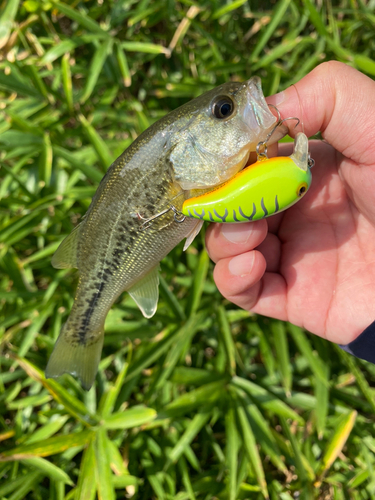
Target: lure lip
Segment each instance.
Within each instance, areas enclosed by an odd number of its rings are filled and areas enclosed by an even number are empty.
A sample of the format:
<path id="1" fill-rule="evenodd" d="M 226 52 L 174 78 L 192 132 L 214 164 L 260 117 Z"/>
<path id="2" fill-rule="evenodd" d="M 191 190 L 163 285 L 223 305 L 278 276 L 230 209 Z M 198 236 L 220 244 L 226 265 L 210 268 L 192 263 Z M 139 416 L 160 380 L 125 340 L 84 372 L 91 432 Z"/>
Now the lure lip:
<path id="1" fill-rule="evenodd" d="M 307 171 L 309 167 L 309 151 L 308 138 L 302 131 L 296 134 L 294 141 L 294 146 L 293 153 L 289 156 L 302 171 Z"/>

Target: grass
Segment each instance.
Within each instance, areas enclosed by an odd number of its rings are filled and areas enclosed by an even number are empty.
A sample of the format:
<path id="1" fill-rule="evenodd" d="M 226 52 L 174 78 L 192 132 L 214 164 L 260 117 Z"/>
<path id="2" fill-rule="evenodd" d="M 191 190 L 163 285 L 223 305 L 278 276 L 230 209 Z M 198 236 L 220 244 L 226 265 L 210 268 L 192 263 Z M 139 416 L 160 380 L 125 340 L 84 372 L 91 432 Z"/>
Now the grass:
<path id="1" fill-rule="evenodd" d="M 3 0 L 0 11 L 0 368 L 0 500 L 51 500 L 133 498 L 139 500 L 250 499 L 375 499 L 375 413 L 374 366 L 351 357 L 330 344 L 291 325 L 247 314 L 222 299 L 212 280 L 212 267 L 203 248 L 203 238 L 184 254 L 180 245 L 162 263 L 161 298 L 156 316 L 146 322 L 126 293 L 108 314 L 104 350 L 95 389 L 86 394 L 72 377 L 66 376 L 57 381 L 43 379 L 43 371 L 57 335 L 71 307 L 77 274 L 70 270 L 55 270 L 50 266 L 51 255 L 87 209 L 98 184 L 109 165 L 139 133 L 165 113 L 206 90 L 231 78 L 242 80 L 257 72 L 262 78 L 265 95 L 286 88 L 324 60 L 339 59 L 375 77 L 375 0 L 249 2 L 242 0 L 209 2 L 145 0 L 93 1 Z"/>

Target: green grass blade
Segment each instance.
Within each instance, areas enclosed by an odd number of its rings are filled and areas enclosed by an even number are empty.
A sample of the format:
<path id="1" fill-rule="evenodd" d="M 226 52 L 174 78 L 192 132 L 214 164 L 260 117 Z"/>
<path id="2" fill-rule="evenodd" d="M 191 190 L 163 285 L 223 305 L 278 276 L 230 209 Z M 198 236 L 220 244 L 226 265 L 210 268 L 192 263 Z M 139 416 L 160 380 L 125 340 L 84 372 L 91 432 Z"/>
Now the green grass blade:
<path id="1" fill-rule="evenodd" d="M 287 329 L 290 333 L 299 349 L 305 358 L 307 359 L 311 369 L 316 377 L 324 384 L 328 383 L 327 379 L 325 366 L 323 362 L 319 357 L 316 352 L 313 351 L 311 344 L 307 336 L 302 329 L 290 323 L 287 324 Z"/>
<path id="2" fill-rule="evenodd" d="M 247 0 L 235 0 L 231 2 L 218 9 L 213 13 L 212 18 L 214 19 L 218 19 L 226 14 L 227 14 L 240 7 L 247 2 L 245 1 Z"/>
<path id="3" fill-rule="evenodd" d="M 322 20 L 321 14 L 317 11 L 314 5 L 311 0 L 302 0 L 302 2 L 308 11 L 310 20 L 315 27 L 319 35 L 323 37 L 328 37 L 328 33 L 325 25 Z"/>
<path id="4" fill-rule="evenodd" d="M 262 463 L 252 429 L 248 420 L 245 409 L 241 406 L 238 406 L 236 410 L 238 420 L 243 438 L 243 445 L 247 454 L 249 460 L 252 465 L 257 479 L 258 484 L 262 492 L 264 498 L 269 498 L 266 480 Z"/>
<path id="5" fill-rule="evenodd" d="M 43 144 L 42 153 L 40 157 L 40 166 L 39 177 L 42 182 L 45 186 L 49 187 L 51 178 L 52 170 L 53 154 L 51 142 L 49 134 L 45 133 L 43 136 Z"/>
<path id="6" fill-rule="evenodd" d="M 184 311 L 179 301 L 175 295 L 170 289 L 168 284 L 162 276 L 159 277 L 159 287 L 160 293 L 163 298 L 167 303 L 169 307 L 173 312 L 178 320 L 183 321 L 187 318 L 186 317 Z"/>
<path id="7" fill-rule="evenodd" d="M 125 87 L 130 87 L 132 82 L 131 81 L 131 76 L 130 72 L 126 55 L 120 43 L 116 43 L 114 47 L 115 51 L 116 57 L 120 71 L 121 74 L 123 79 L 123 83 Z"/>
<path id="8" fill-rule="evenodd" d="M 335 349 L 338 354 L 348 368 L 349 372 L 353 374 L 363 395 L 368 402 L 371 406 L 374 413 L 375 411 L 375 405 L 374 394 L 368 383 L 355 358 L 345 352 L 336 345 L 335 344 Z"/>
<path id="9" fill-rule="evenodd" d="M 70 53 L 68 52 L 63 55 L 61 62 L 61 70 L 63 87 L 67 105 L 69 111 L 72 115 L 74 109 L 73 108 L 74 104 L 73 100 L 72 81 L 70 65 Z"/>
<path id="10" fill-rule="evenodd" d="M 228 500 L 236 500 L 237 496 L 237 477 L 238 457 L 238 453 L 240 441 L 236 425 L 235 414 L 234 408 L 230 407 L 226 413 L 225 418 L 225 427 L 227 439 L 226 452 L 226 461 L 228 469 Z"/>
<path id="11" fill-rule="evenodd" d="M 33 491 L 36 486 L 39 482 L 44 476 L 40 471 L 37 471 L 33 474 L 31 474 L 26 477 L 18 489 L 12 495 L 7 498 L 7 500 L 24 500 L 27 496 L 29 492 Z"/>
<path id="12" fill-rule="evenodd" d="M 102 397 L 100 401 L 99 409 L 99 413 L 104 417 L 109 416 L 112 412 L 115 406 L 116 401 L 120 393 L 124 379 L 125 379 L 128 369 L 132 351 L 133 350 L 129 349 L 128 362 L 124 363 L 124 364 L 117 377 L 115 382 Z"/>
<path id="13" fill-rule="evenodd" d="M 182 414 L 189 410 L 192 410 L 208 404 L 215 404 L 223 395 L 225 384 L 225 380 L 222 381 L 210 383 L 182 395 L 166 406 L 164 411 L 160 413 L 160 418 Z"/>
<path id="14" fill-rule="evenodd" d="M 78 23 L 90 32 L 94 33 L 103 37 L 107 37 L 110 35 L 100 27 L 99 24 L 86 14 L 85 15 L 81 14 L 78 10 L 72 8 L 64 3 L 53 1 L 54 7 L 58 9 L 58 10 L 69 18 Z"/>
<path id="15" fill-rule="evenodd" d="M 0 17 L 0 48 L 4 47 L 7 43 L 12 26 L 15 16 L 16 16 L 19 4 L 19 0 L 9 0 L 5 3 L 5 7 Z"/>
<path id="16" fill-rule="evenodd" d="M 62 147 L 53 144 L 53 152 L 55 156 L 58 156 L 64 159 L 85 175 L 89 179 L 96 183 L 99 183 L 103 177 L 103 173 L 96 168 L 90 165 L 88 165 L 81 161 L 76 158 L 74 154 Z"/>
<path id="17" fill-rule="evenodd" d="M 282 20 L 290 4 L 290 0 L 279 0 L 275 9 L 273 13 L 272 18 L 261 37 L 259 39 L 255 47 L 252 51 L 250 62 L 254 62 L 257 58 L 267 43 Z"/>
<path id="18" fill-rule="evenodd" d="M 290 394 L 291 387 L 292 383 L 292 373 L 289 352 L 287 340 L 287 336 L 285 326 L 282 322 L 278 321 L 272 323 L 271 327 L 274 339 L 274 344 L 277 356 L 279 369 L 282 377 L 282 381 L 286 394 Z"/>
<path id="19" fill-rule="evenodd" d="M 158 45 L 150 43 L 138 42 L 130 42 L 126 41 L 121 43 L 122 48 L 130 52 L 142 52 L 150 54 L 163 54 L 169 57 L 171 52 L 168 48 Z"/>
<path id="20" fill-rule="evenodd" d="M 177 464 L 179 469 L 182 476 L 182 480 L 186 489 L 187 493 L 187 499 L 192 500 L 196 500 L 196 498 L 189 474 L 189 470 L 185 459 L 182 455 L 178 460 Z"/>
<path id="21" fill-rule="evenodd" d="M 90 66 L 89 75 L 82 95 L 80 99 L 81 104 L 85 103 L 91 95 L 98 80 L 100 74 L 102 70 L 104 64 L 107 57 L 111 52 L 113 43 L 112 39 L 109 38 L 104 40 L 101 45 L 97 48 L 93 58 Z"/>
<path id="22" fill-rule="evenodd" d="M 324 383 L 319 379 L 315 379 L 315 392 L 317 403 L 316 412 L 316 423 L 319 440 L 323 437 L 326 427 L 326 422 L 328 413 L 329 397 L 329 389 L 328 380 Z M 327 380 L 329 376 L 329 371 L 327 366 Z"/>
<path id="23" fill-rule="evenodd" d="M 26 443 L 28 444 L 46 439 L 52 436 L 62 428 L 68 419 L 70 415 L 62 415 L 64 416 L 55 415 L 44 425 L 32 433 L 34 434 L 27 438 Z"/>
<path id="24" fill-rule="evenodd" d="M 234 376 L 236 372 L 235 349 L 234 341 L 232 335 L 229 322 L 227 318 L 225 309 L 222 306 L 218 308 L 218 321 L 220 326 L 220 330 L 225 347 L 228 363 L 228 370 L 230 375 Z"/>
<path id="25" fill-rule="evenodd" d="M 40 457 L 34 457 L 21 461 L 26 465 L 31 465 L 39 470 L 47 476 L 56 481 L 60 481 L 66 484 L 73 485 L 73 483 L 69 476 L 60 468 L 55 465 L 49 461 Z"/>
<path id="26" fill-rule="evenodd" d="M 95 447 L 93 439 L 88 445 L 84 451 L 83 456 L 81 463 L 80 472 L 78 478 L 78 484 L 75 493 L 75 500 L 94 500 L 96 491 L 95 466 Z"/>
<path id="27" fill-rule="evenodd" d="M 300 446 L 296 437 L 291 430 L 289 423 L 285 419 L 281 417 L 281 422 L 284 432 L 286 436 L 289 440 L 291 444 L 293 451 L 293 459 L 295 463 L 296 469 L 302 484 L 306 484 L 307 480 L 313 481 L 315 477 L 314 472 L 303 455 Z M 309 466 L 307 471 L 305 465 Z"/>
<path id="28" fill-rule="evenodd" d="M 189 316 L 195 313 L 199 306 L 202 293 L 209 266 L 209 258 L 207 253 L 204 249 L 200 254 L 197 268 L 195 274 L 194 273 L 193 285 L 190 293 L 189 302 L 187 310 L 187 315 Z"/>
<path id="29" fill-rule="evenodd" d="M 95 150 L 101 163 L 105 170 L 112 164 L 113 158 L 110 152 L 108 147 L 105 142 L 94 128 L 81 113 L 78 117 L 83 126 L 84 131 L 88 139 L 91 143 Z"/>
<path id="30" fill-rule="evenodd" d="M 351 411 L 344 415 L 340 418 L 332 435 L 331 436 L 324 454 L 319 468 L 317 473 L 319 476 L 323 476 L 331 466 L 341 452 L 354 426 L 357 415 L 357 411 Z"/>
<path id="31" fill-rule="evenodd" d="M 94 443 L 95 451 L 95 462 L 96 480 L 98 496 L 98 500 L 113 500 L 116 498 L 113 483 L 109 457 L 110 449 L 108 445 L 109 440 L 105 428 L 99 428 L 96 434 L 96 438 Z"/>
<path id="32" fill-rule="evenodd" d="M 118 412 L 111 415 L 103 419 L 103 425 L 108 429 L 126 429 L 130 428 L 137 427 L 150 422 L 156 418 L 157 414 L 155 410 L 150 408 L 140 407 L 134 407 L 129 409 L 124 412 Z"/>
<path id="33" fill-rule="evenodd" d="M 12 461 L 25 459 L 33 457 L 44 457 L 60 453 L 70 448 L 78 446 L 84 446 L 92 439 L 93 433 L 90 431 L 80 431 L 82 432 L 56 436 L 55 436 L 40 442 L 23 445 L 17 447 L 0 453 L 0 462 L 7 461 Z"/>
<path id="34" fill-rule="evenodd" d="M 207 422 L 211 416 L 211 412 L 206 408 L 198 412 L 190 422 L 186 428 L 185 432 L 183 434 L 171 451 L 169 455 L 170 461 L 177 462 L 185 450 L 185 447 L 190 444 L 200 431 Z"/>
<path id="35" fill-rule="evenodd" d="M 155 389 L 159 389 L 169 378 L 178 362 L 188 350 L 198 327 L 200 327 L 205 316 L 203 312 L 189 317 L 188 321 L 179 329 L 174 342 L 166 356 L 160 375 L 155 383 Z"/>
<path id="36" fill-rule="evenodd" d="M 57 382 L 51 379 L 45 379 L 43 372 L 25 359 L 16 357 L 17 362 L 31 378 L 42 384 L 49 391 L 52 396 L 58 403 L 62 404 L 69 413 L 80 420 L 87 425 L 93 425 L 98 422 L 98 417 L 91 414 L 83 403 L 71 394 L 61 385 Z"/>
<path id="37" fill-rule="evenodd" d="M 233 385 L 242 389 L 258 404 L 262 407 L 278 415 L 297 421 L 299 424 L 304 425 L 304 420 L 302 417 L 275 395 L 270 392 L 266 389 L 250 381 L 240 377 L 234 377 L 231 382 Z"/>

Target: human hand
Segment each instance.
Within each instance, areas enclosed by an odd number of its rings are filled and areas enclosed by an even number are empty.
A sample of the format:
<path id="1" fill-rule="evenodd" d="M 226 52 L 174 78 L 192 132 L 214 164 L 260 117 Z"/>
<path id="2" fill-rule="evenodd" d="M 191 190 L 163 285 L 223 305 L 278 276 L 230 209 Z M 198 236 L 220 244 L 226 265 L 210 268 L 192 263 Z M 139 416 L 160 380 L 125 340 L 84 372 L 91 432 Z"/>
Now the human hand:
<path id="1" fill-rule="evenodd" d="M 349 66 L 338 62 L 322 63 L 299 82 L 282 93 L 266 99 L 278 108 L 283 118 L 294 116 L 300 117 L 307 137 L 321 131 L 324 141 L 310 141 L 310 151 L 315 163 L 311 188 L 301 201 L 286 211 L 265 220 L 240 224 L 212 224 L 207 231 L 206 242 L 209 255 L 215 263 L 214 279 L 223 296 L 240 307 L 267 316 L 289 321 L 331 341 L 345 345 L 355 339 L 375 318 L 375 82 Z M 292 144 L 280 144 L 278 155 L 290 155 Z M 294 122 L 290 121 L 290 134 L 295 135 Z"/>

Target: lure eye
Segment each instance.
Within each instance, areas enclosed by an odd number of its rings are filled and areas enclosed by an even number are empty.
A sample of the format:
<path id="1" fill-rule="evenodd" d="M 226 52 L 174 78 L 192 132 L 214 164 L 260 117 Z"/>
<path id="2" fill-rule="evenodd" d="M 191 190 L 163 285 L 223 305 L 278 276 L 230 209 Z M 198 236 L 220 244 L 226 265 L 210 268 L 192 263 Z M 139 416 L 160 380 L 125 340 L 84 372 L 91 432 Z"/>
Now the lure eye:
<path id="1" fill-rule="evenodd" d="M 306 192 L 308 187 L 306 182 L 305 182 L 298 186 L 297 193 L 298 197 L 302 197 Z"/>
<path id="2" fill-rule="evenodd" d="M 230 97 L 226 96 L 220 96 L 213 102 L 212 107 L 212 112 L 215 117 L 219 119 L 225 119 L 229 117 L 233 114 L 234 108 L 235 108 L 234 103 Z"/>

